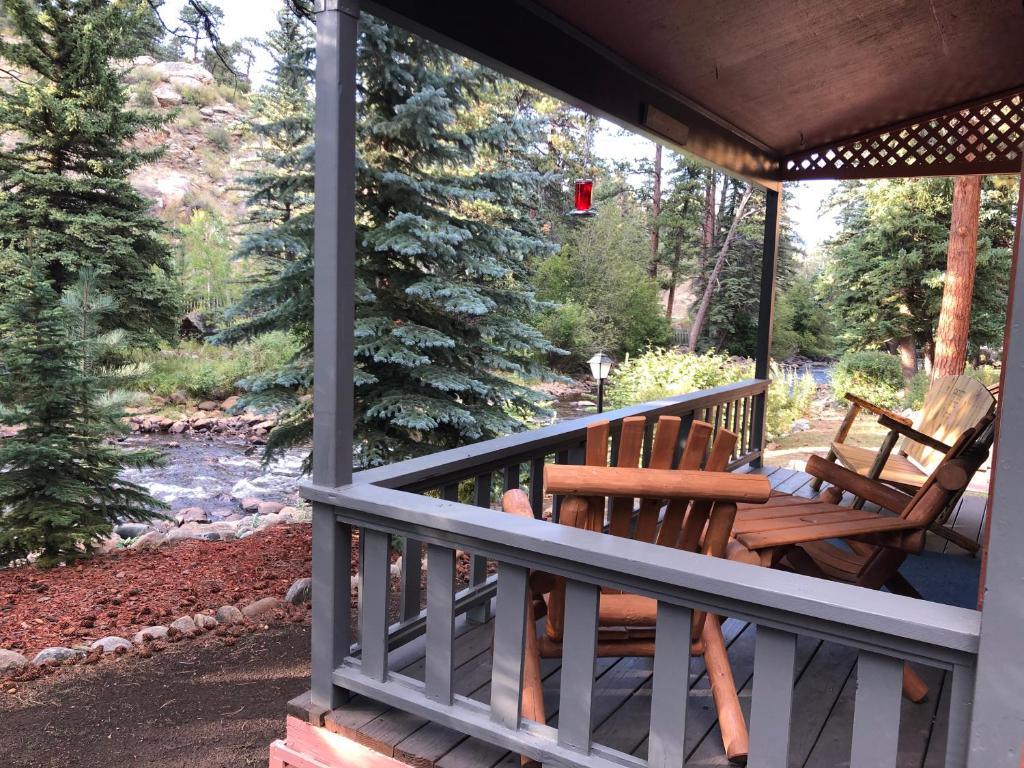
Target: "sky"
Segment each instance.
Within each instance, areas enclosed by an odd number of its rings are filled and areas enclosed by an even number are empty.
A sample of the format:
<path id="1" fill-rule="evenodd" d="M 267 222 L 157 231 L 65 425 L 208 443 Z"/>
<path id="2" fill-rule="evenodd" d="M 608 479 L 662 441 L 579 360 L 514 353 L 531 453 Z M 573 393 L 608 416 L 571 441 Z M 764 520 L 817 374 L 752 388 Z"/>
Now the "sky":
<path id="1" fill-rule="evenodd" d="M 795 208 L 789 212 L 809 254 L 836 232 L 837 226 L 831 215 L 819 215 L 819 206 L 834 186 L 834 181 L 812 181 L 792 186 Z M 223 39 L 229 43 L 242 38 L 262 38 L 275 24 L 276 13 L 283 5 L 283 0 L 216 0 L 224 12 Z M 595 154 L 614 160 L 631 160 L 644 157 L 653 159 L 654 145 L 651 141 L 625 132 L 605 122 L 595 147 Z M 252 80 L 257 84 L 264 80 L 272 62 L 265 52 L 256 49 Z M 163 10 L 164 22 L 172 28 L 185 0 L 166 0 Z"/>

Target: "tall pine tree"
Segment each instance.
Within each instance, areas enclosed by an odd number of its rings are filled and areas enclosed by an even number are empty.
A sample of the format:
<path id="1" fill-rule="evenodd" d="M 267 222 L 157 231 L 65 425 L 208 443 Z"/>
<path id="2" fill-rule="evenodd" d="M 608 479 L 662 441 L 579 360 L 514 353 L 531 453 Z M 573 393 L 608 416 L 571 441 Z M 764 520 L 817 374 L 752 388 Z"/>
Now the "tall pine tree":
<path id="1" fill-rule="evenodd" d="M 0 102 L 0 133 L 13 138 L 13 145 L 0 144 L 0 249 L 29 255 L 45 264 L 46 274 L 58 294 L 75 282 L 81 268 L 93 269 L 99 288 L 122 308 L 121 324 L 133 343 L 150 343 L 159 338 L 173 338 L 177 327 L 178 309 L 170 276 L 172 260 L 158 219 L 150 214 L 150 204 L 128 182 L 128 173 L 154 157 L 152 152 L 136 151 L 129 144 L 141 128 L 159 123 L 159 118 L 127 109 L 128 94 L 114 60 L 131 58 L 144 48 L 152 19 L 147 6 L 124 0 L 80 0 L 70 3 L 53 0 L 2 0 L 15 35 L 0 41 L 0 58 L 20 74 L 17 82 Z"/>
<path id="2" fill-rule="evenodd" d="M 527 287 L 529 260 L 550 249 L 531 216 L 543 179 L 529 160 L 537 139 L 532 124 L 495 94 L 495 75 L 419 38 L 364 14 L 359 41 L 358 194 L 357 199 L 356 464 L 373 465 L 505 433 L 521 426 L 520 416 L 537 411 L 536 396 L 513 379 L 542 373 L 537 357 L 553 349 L 527 321 L 537 304 Z M 291 143 L 292 154 L 268 145 L 267 174 L 281 176 L 272 183 L 254 176 L 249 186 L 263 201 L 255 208 L 260 231 L 246 241 L 247 253 L 258 257 L 278 277 L 249 296 L 236 314 L 245 317 L 241 329 L 224 334 L 227 339 L 275 328 L 296 328 L 306 346 L 293 366 L 272 381 L 286 388 L 309 383 L 311 233 L 308 203 L 311 177 L 308 144 Z M 280 55 L 270 96 L 289 114 L 300 115 L 295 86 L 281 87 L 290 70 Z M 272 449 L 309 433 L 309 402 L 286 416 Z M 264 118 L 261 131 L 280 132 L 286 126 Z M 267 379 L 249 385 L 264 395 L 275 389 Z M 294 37 L 294 60 L 307 66 Z"/>
<path id="3" fill-rule="evenodd" d="M 116 390 L 124 376 L 105 362 L 116 357 L 125 337 L 122 332 L 100 330 L 111 317 L 120 315 L 110 298 L 97 293 L 95 275 L 88 269 L 59 297 L 40 261 L 10 253 L 3 255 L 4 302 L 0 302 L 0 424 L 14 428 L 14 434 L 0 442 L 0 566 L 36 554 L 40 565 L 50 566 L 87 555 L 96 542 L 109 534 L 114 523 L 127 520 L 142 521 L 156 516 L 162 507 L 145 489 L 120 477 L 123 469 L 151 466 L 160 455 L 152 451 L 128 451 L 106 440 L 110 434 L 124 431 L 123 413 L 124 399 Z"/>

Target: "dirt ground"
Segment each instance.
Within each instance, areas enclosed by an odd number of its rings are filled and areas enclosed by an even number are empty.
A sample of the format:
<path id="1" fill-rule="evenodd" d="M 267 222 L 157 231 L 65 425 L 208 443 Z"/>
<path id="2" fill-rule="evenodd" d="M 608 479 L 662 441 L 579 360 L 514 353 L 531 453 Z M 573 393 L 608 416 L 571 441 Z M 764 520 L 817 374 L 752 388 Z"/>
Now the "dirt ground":
<path id="1" fill-rule="evenodd" d="M 309 627 L 293 624 L 245 635 L 230 646 L 214 636 L 198 642 L 179 643 L 148 659 L 116 659 L 89 666 L 68 667 L 46 678 L 19 685 L 17 694 L 0 693 L 0 763 L 6 768 L 242 768 L 266 765 L 268 744 L 284 734 L 286 702 L 308 688 Z"/>

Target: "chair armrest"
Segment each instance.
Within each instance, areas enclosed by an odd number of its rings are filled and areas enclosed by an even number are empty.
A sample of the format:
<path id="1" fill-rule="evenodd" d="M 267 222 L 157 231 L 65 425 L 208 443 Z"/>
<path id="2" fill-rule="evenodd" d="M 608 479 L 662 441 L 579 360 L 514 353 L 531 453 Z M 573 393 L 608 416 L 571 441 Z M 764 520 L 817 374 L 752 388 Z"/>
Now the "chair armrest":
<path id="1" fill-rule="evenodd" d="M 951 446 L 916 430 L 902 421 L 898 421 L 886 415 L 880 415 L 878 421 L 879 424 L 906 437 L 911 440 L 943 453 L 948 453 Z"/>
<path id="2" fill-rule="evenodd" d="M 865 477 L 818 456 L 810 456 L 806 466 L 807 473 L 854 495 L 877 504 L 882 507 L 896 513 L 902 512 L 912 497 L 878 481 Z"/>
<path id="3" fill-rule="evenodd" d="M 545 490 L 549 493 L 560 495 L 666 499 L 689 499 L 697 501 L 765 503 L 771 495 L 771 487 L 767 476 L 691 470 L 679 470 L 547 464 L 544 469 Z"/>
<path id="4" fill-rule="evenodd" d="M 817 525 L 797 526 L 784 529 L 737 534 L 736 539 L 748 549 L 759 550 L 770 548 L 838 538 L 852 538 L 870 534 L 893 533 L 918 530 L 922 524 L 901 518 L 876 515 L 869 518 L 860 518 Z"/>
<path id="5" fill-rule="evenodd" d="M 848 392 L 844 396 L 845 399 L 861 408 L 879 416 L 885 416 L 891 419 L 907 426 L 912 426 L 913 421 L 890 410 L 872 403 L 858 396 Z"/>

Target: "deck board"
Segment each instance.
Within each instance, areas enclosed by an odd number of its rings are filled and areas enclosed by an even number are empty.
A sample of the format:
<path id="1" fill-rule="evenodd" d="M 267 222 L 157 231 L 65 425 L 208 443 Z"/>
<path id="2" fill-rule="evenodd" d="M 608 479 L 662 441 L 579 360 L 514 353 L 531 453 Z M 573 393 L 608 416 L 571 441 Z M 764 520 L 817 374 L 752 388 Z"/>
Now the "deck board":
<path id="1" fill-rule="evenodd" d="M 810 768 L 849 765 L 856 674 L 856 650 L 834 643 L 798 638 L 789 767 Z M 337 730 L 419 768 L 518 768 L 519 756 L 450 729 L 357 696 L 349 704 L 331 715 Z M 650 709 L 652 658 L 606 658 L 597 660 L 592 719 L 595 742 L 642 757 L 646 756 Z M 932 690 L 923 704 L 902 703 L 898 767 L 903 768 L 935 768 L 942 765 L 949 706 L 949 678 L 941 670 L 916 667 Z M 690 660 L 690 687 L 686 727 L 687 766 L 726 766 L 711 693 L 701 657 Z M 489 678 L 493 620 L 484 625 L 465 627 L 454 644 L 457 692 L 485 702 L 490 696 Z M 749 716 L 757 628 L 742 621 L 726 618 L 723 629 L 743 711 Z M 949 520 L 958 531 L 978 541 L 983 532 L 985 497 L 968 493 Z M 775 489 L 811 497 L 810 476 L 788 468 L 766 467 L 749 471 L 767 476 Z M 548 724 L 558 726 L 560 659 L 543 659 L 542 674 Z M 422 680 L 424 664 L 422 646 L 392 656 L 402 673 Z M 953 556 L 964 556 L 956 546 L 930 534 L 927 547 Z"/>

